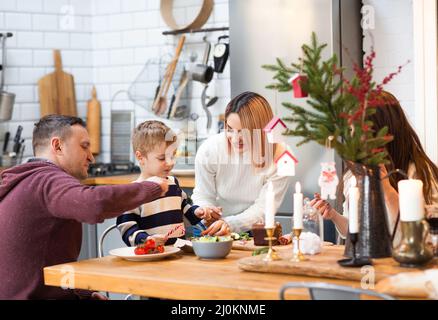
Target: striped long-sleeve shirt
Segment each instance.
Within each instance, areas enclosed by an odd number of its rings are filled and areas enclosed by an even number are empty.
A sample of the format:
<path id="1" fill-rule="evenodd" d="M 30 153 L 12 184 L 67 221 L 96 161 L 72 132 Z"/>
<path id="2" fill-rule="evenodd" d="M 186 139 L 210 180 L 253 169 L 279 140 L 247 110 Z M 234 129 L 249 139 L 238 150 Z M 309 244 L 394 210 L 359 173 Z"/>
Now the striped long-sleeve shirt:
<path id="1" fill-rule="evenodd" d="M 143 204 L 141 206 L 126 212 L 117 218 L 117 227 L 121 234 L 123 241 L 129 246 L 134 246 L 144 241 L 149 235 L 160 234 L 164 235 L 179 225 L 182 225 L 176 232 L 170 235 L 166 245 L 175 243 L 177 238 L 184 238 L 183 228 L 184 228 L 183 216 L 185 216 L 193 226 L 201 221 L 194 213 L 198 206 L 189 204 L 186 193 L 180 188 L 178 181 L 175 177 L 169 176 L 169 189 L 165 196 L 159 198 L 151 202 Z"/>

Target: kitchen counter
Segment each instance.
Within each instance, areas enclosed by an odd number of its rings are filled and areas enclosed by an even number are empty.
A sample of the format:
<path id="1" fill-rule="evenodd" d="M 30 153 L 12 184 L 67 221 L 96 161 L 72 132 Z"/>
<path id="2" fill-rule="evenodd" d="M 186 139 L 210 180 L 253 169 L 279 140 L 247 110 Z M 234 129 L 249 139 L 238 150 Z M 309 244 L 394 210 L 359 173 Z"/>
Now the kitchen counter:
<path id="1" fill-rule="evenodd" d="M 111 185 L 126 184 L 130 183 L 138 178 L 138 174 L 127 174 L 129 175 L 109 176 L 105 176 L 91 177 L 86 179 L 82 181 L 83 184 L 90 185 Z M 195 184 L 195 180 L 194 175 L 180 175 L 174 174 L 177 179 L 178 179 L 179 183 L 182 188 L 194 188 Z"/>

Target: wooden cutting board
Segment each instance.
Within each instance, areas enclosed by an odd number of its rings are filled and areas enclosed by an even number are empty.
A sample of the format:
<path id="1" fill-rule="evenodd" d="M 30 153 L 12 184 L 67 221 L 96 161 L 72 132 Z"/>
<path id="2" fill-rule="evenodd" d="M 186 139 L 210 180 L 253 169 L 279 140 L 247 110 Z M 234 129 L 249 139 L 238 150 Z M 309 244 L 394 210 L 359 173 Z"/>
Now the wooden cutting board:
<path id="1" fill-rule="evenodd" d="M 321 253 L 316 255 L 306 255 L 307 261 L 295 262 L 290 261 L 292 254 L 291 250 L 279 250 L 278 253 L 282 260 L 267 263 L 263 261 L 265 254 L 243 258 L 238 261 L 239 268 L 246 271 L 269 273 L 276 273 L 328 278 L 348 280 L 361 281 L 366 276 L 372 275 L 364 271 L 360 268 L 348 268 L 339 266 L 336 260 L 343 259 L 344 246 L 323 246 Z M 393 275 L 403 272 L 411 272 L 423 270 L 419 268 L 406 268 L 400 267 L 398 263 L 391 258 L 386 258 L 382 259 L 373 259 L 373 270 L 376 282 Z M 436 259 L 426 266 L 428 268 L 438 268 L 438 260 Z"/>
<path id="2" fill-rule="evenodd" d="M 232 249 L 236 250 L 251 251 L 262 248 L 267 246 L 256 246 L 253 239 L 249 239 L 251 240 L 245 241 L 237 240 L 233 242 Z M 287 245 L 278 245 L 273 247 L 277 250 L 282 250 L 287 249 L 285 250 L 290 250 L 292 249 L 292 245 L 291 243 Z M 333 244 L 334 243 L 324 241 L 322 246 L 332 246 Z"/>
<path id="3" fill-rule="evenodd" d="M 72 75 L 67 73 L 62 70 L 62 64 L 60 50 L 54 50 L 54 55 L 55 71 L 45 76 L 38 81 L 41 116 L 42 117 L 49 114 L 55 114 L 77 116 L 76 101 L 74 83 L 74 79 Z"/>
<path id="4" fill-rule="evenodd" d="M 87 106 L 87 130 L 89 134 L 90 140 L 90 149 L 94 156 L 100 153 L 100 147 L 101 125 L 101 105 L 97 98 L 96 89 L 93 85 L 92 94 L 92 98 L 88 101 Z"/>

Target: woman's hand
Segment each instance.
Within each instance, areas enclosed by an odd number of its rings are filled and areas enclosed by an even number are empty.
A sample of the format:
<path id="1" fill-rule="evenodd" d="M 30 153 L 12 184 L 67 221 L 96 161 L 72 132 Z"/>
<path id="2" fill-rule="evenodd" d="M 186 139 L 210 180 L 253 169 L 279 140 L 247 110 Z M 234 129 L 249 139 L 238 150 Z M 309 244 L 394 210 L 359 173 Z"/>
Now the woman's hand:
<path id="1" fill-rule="evenodd" d="M 230 234 L 230 228 L 228 224 L 223 220 L 218 220 L 213 223 L 205 230 L 201 233 L 201 235 L 220 236 L 226 235 Z"/>
<path id="2" fill-rule="evenodd" d="M 204 207 L 200 207 L 196 209 L 194 213 L 198 218 L 203 219 L 208 222 L 216 221 L 222 217 L 222 207 L 206 206 Z"/>
<path id="3" fill-rule="evenodd" d="M 328 201 L 321 199 L 320 194 L 316 193 L 315 192 L 314 197 L 314 198 L 309 204 L 321 214 L 324 219 L 329 219 L 329 220 L 333 219 L 337 212 L 333 209 Z"/>

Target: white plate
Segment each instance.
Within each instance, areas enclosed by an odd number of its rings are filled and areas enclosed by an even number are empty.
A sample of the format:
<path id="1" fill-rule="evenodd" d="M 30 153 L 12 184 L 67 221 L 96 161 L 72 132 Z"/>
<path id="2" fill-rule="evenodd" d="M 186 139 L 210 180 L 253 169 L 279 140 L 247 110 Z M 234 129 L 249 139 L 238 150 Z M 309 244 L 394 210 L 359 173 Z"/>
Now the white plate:
<path id="1" fill-rule="evenodd" d="M 176 253 L 180 251 L 180 249 L 172 246 L 165 246 L 163 253 L 148 254 L 142 255 L 137 255 L 134 253 L 135 247 L 126 247 L 110 250 L 108 254 L 115 256 L 131 261 L 145 261 L 158 260 L 168 256 Z"/>

